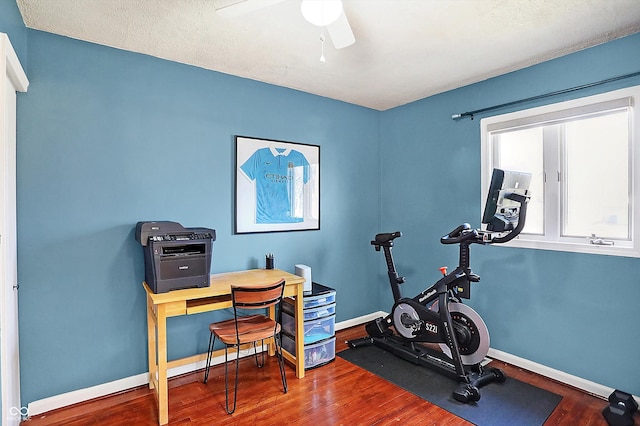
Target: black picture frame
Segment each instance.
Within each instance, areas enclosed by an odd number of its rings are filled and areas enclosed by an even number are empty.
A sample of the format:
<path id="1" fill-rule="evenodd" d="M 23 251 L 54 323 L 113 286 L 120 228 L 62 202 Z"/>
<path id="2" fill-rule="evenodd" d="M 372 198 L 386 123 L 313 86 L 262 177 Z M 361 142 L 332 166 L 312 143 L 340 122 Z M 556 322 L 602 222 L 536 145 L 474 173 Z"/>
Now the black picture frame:
<path id="1" fill-rule="evenodd" d="M 235 135 L 235 234 L 320 230 L 320 147 L 315 145 Z"/>

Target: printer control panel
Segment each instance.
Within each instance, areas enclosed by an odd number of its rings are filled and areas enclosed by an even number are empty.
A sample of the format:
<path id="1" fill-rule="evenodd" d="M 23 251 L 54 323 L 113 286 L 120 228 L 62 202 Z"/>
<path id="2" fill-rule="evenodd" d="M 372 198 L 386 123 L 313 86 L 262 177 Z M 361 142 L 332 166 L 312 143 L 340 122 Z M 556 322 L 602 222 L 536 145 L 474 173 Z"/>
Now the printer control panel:
<path id="1" fill-rule="evenodd" d="M 187 241 L 209 239 L 215 239 L 215 237 L 212 233 L 208 232 L 204 232 L 200 233 L 192 232 L 194 233 L 182 234 L 174 234 L 152 235 L 149 236 L 148 240 L 153 242 L 170 241 Z"/>

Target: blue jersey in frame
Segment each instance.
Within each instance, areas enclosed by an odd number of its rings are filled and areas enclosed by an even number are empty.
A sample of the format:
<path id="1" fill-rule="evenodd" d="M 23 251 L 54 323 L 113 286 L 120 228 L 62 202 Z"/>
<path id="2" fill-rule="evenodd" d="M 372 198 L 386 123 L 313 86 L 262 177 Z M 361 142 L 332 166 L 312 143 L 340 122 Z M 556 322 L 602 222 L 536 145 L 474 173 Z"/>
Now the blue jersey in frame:
<path id="1" fill-rule="evenodd" d="M 272 147 L 257 149 L 240 168 L 250 180 L 255 181 L 256 199 L 256 223 L 295 223 L 304 221 L 304 185 L 308 182 L 310 175 L 308 162 L 304 155 L 298 151 L 286 148 Z"/>

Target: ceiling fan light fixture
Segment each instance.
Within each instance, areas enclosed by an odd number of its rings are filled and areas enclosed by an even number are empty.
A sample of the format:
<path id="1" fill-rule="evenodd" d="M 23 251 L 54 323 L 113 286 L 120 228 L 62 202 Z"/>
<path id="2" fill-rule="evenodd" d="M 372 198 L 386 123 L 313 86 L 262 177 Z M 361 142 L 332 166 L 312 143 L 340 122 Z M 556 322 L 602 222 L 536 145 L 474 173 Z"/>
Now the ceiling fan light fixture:
<path id="1" fill-rule="evenodd" d="M 301 3 L 301 11 L 304 18 L 309 22 L 316 26 L 323 27 L 328 25 L 336 21 L 342 13 L 343 8 L 341 0 L 303 0 Z"/>

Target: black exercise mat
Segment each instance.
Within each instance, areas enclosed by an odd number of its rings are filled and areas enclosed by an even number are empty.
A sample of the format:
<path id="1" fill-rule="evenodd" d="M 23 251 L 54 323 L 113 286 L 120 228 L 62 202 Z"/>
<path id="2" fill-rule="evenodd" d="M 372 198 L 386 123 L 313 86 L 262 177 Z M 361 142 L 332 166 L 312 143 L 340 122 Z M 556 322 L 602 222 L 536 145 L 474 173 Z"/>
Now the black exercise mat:
<path id="1" fill-rule="evenodd" d="M 455 381 L 428 368 L 412 364 L 374 345 L 340 351 L 337 355 L 346 360 L 389 381 L 414 394 L 468 421 L 480 426 L 539 426 L 543 424 L 563 397 L 508 377 L 505 383 L 492 383 L 480 389 L 481 398 L 478 402 L 464 404 L 454 400 L 451 395 L 457 386 Z"/>

